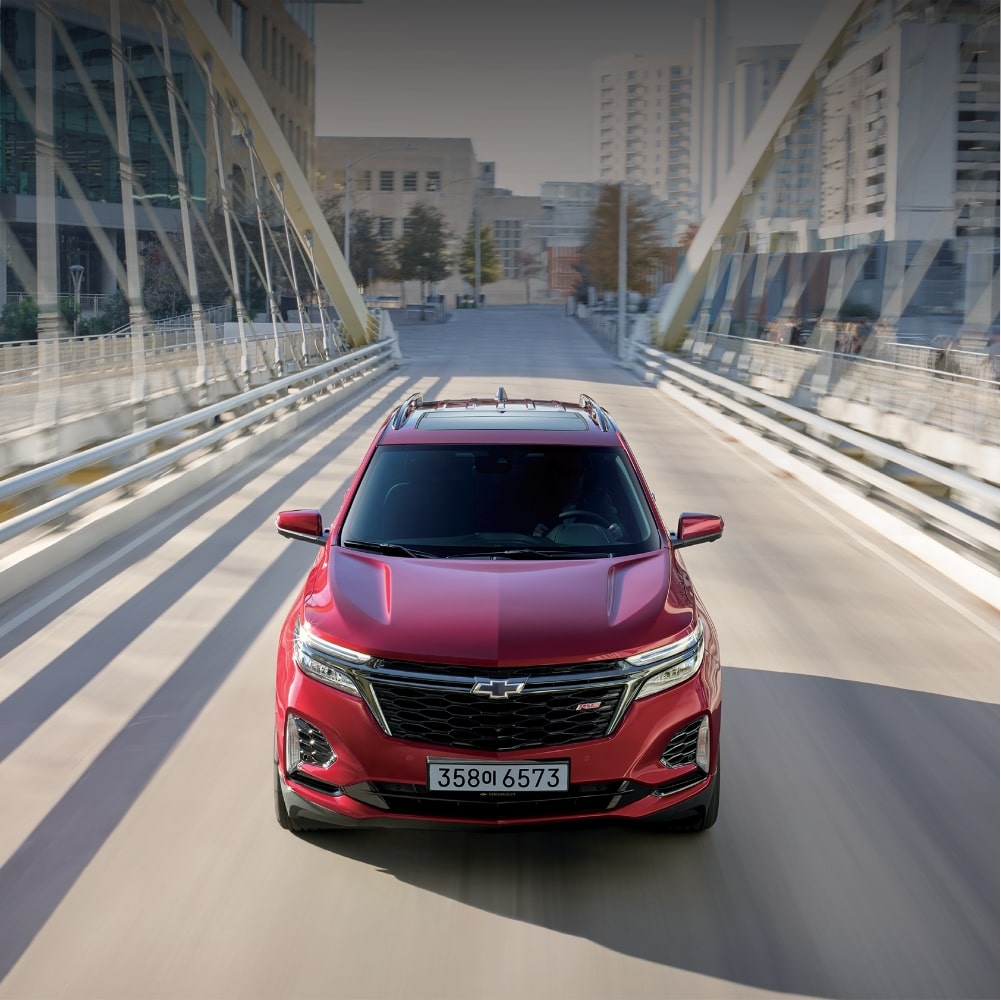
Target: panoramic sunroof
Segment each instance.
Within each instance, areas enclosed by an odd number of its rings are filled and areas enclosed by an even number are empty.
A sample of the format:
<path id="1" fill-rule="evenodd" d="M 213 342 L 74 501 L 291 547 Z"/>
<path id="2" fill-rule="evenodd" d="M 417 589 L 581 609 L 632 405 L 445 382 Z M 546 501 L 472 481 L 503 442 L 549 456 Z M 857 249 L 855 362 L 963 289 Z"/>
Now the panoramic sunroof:
<path id="1" fill-rule="evenodd" d="M 509 410 L 490 409 L 431 410 L 418 417 L 416 426 L 429 430 L 441 429 L 454 430 L 468 429 L 483 430 L 510 430 L 514 429 L 560 431 L 584 431 L 588 425 L 586 418 L 579 412 L 560 410 Z"/>

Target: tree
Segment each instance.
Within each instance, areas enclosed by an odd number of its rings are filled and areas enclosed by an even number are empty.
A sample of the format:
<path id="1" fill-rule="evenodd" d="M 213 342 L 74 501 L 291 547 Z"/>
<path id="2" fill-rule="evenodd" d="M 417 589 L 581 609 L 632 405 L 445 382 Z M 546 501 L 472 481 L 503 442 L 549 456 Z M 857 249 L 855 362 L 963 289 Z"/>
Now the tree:
<path id="1" fill-rule="evenodd" d="M 525 304 L 530 303 L 531 287 L 531 279 L 545 272 L 545 267 L 537 253 L 524 249 L 520 249 L 514 253 L 514 261 L 518 276 L 525 281 Z"/>
<path id="2" fill-rule="evenodd" d="M 183 236 L 179 233 L 169 234 L 170 252 L 153 232 L 139 245 L 142 264 L 143 305 L 153 319 L 182 314 L 191 309 Z M 225 229 L 222 213 L 212 213 L 206 221 L 207 235 L 193 218 L 192 241 L 200 301 L 205 305 L 215 305 L 225 301 L 229 293 L 228 274 L 220 268 L 220 261 L 226 262 L 225 249 L 220 259 L 216 259 L 208 243 L 214 239 L 216 248 L 225 247 Z M 256 231 L 248 231 L 247 236 L 254 253 L 258 252 Z"/>
<path id="3" fill-rule="evenodd" d="M 490 226 L 481 224 L 479 237 L 480 243 L 479 285 L 483 286 L 497 281 L 502 275 L 502 268 L 497 253 Z M 459 274 L 469 284 L 475 286 L 476 282 L 476 222 L 475 217 L 470 221 L 461 249 L 459 261 Z"/>
<path id="4" fill-rule="evenodd" d="M 451 236 L 444 223 L 442 213 L 437 209 L 421 203 L 413 205 L 405 220 L 403 236 L 397 242 L 395 251 L 396 273 L 400 281 L 416 280 L 420 282 L 420 299 L 425 302 L 425 285 L 443 280 L 451 271 L 452 263 L 447 251 L 448 242 Z"/>
<path id="5" fill-rule="evenodd" d="M 626 243 L 627 253 L 627 288 L 649 296 L 659 286 L 661 273 L 669 259 L 658 230 L 658 221 L 655 204 L 649 195 L 631 191 L 627 195 Z M 621 185 L 605 185 L 592 214 L 590 232 L 582 253 L 581 271 L 599 290 L 610 291 L 618 289 L 619 227 Z"/>

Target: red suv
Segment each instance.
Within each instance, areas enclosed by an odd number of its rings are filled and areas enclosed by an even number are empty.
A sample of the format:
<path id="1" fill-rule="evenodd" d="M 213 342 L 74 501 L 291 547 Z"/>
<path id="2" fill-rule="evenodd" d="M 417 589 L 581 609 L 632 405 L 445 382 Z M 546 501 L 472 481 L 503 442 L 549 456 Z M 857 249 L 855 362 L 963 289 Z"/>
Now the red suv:
<path id="1" fill-rule="evenodd" d="M 280 534 L 320 545 L 320 551 L 282 627 L 277 659 L 274 787 L 277 822 L 295 832 L 329 827 L 446 824 L 510 825 L 590 820 L 625 820 L 698 831 L 712 826 L 718 815 L 721 675 L 716 632 L 677 550 L 722 536 L 721 516 L 683 513 L 673 534 L 666 530 L 632 452 L 608 413 L 585 394 L 577 403 L 508 398 L 501 388 L 495 398 L 427 401 L 415 394 L 390 414 L 375 437 L 329 531 L 317 510 L 282 511 L 276 519 Z"/>

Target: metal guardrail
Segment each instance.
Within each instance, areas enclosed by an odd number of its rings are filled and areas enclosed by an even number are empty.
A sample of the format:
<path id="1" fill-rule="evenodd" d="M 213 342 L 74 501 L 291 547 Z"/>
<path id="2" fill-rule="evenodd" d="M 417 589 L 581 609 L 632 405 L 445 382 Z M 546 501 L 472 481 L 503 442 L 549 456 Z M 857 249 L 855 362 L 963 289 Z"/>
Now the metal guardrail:
<path id="1" fill-rule="evenodd" d="M 797 451 L 860 484 L 872 495 L 883 497 L 919 520 L 949 534 L 970 549 L 997 561 L 1001 545 L 998 523 L 1001 512 L 1001 491 L 995 486 L 872 437 L 646 345 L 635 344 L 631 362 L 645 376 L 675 383 L 687 392 L 782 442 L 787 449 Z M 838 449 L 837 444 L 846 445 L 878 463 L 891 463 L 937 484 L 966 502 L 970 509 L 936 498 Z"/>
<path id="2" fill-rule="evenodd" d="M 237 374 L 247 381 L 272 380 L 291 369 L 305 369 L 327 354 L 322 328 L 308 323 L 303 329 L 288 327 L 279 331 L 277 341 L 270 327 L 265 335 L 251 327 L 245 346 L 222 325 L 207 327 L 209 334 L 204 343 L 204 366 L 200 365 L 194 329 L 175 322 L 152 329 L 143 335 L 142 368 L 137 372 L 132 333 L 60 339 L 57 343 L 58 361 L 45 361 L 37 342 L 0 343 L 0 396 L 3 416 L 2 437 L 37 426 L 36 410 L 44 394 L 57 386 L 60 417 L 65 419 L 131 403 L 134 393 L 134 380 L 141 374 L 147 396 L 174 392 L 180 387 L 196 398 L 203 385 L 232 381 Z M 379 321 L 373 314 L 371 336 L 378 337 Z M 100 406 L 95 408 L 94 391 L 99 392 Z M 282 358 L 284 371 L 280 371 L 277 358 Z M 340 347 L 339 334 L 335 333 L 335 343 Z"/>
<path id="3" fill-rule="evenodd" d="M 987 355 L 947 354 L 947 367 L 939 367 L 940 351 L 903 345 L 886 345 L 870 356 L 712 333 L 692 345 L 689 357 L 716 372 L 759 388 L 767 388 L 768 394 L 814 405 L 824 398 L 871 404 L 882 412 L 895 414 L 969 438 L 993 444 L 999 443 L 1001 399 L 997 380 L 957 370 L 960 358 L 970 371 L 986 372 Z M 980 368 L 971 362 L 976 357 Z"/>
<path id="4" fill-rule="evenodd" d="M 66 519 L 82 506 L 116 491 L 129 489 L 177 467 L 187 457 L 219 446 L 226 440 L 270 419 L 283 409 L 299 406 L 315 395 L 347 387 L 352 380 L 383 367 L 392 367 L 398 356 L 398 346 L 394 338 L 371 345 L 185 415 L 10 478 L 0 482 L 0 502 L 16 506 L 18 502 L 29 498 L 33 507 L 0 523 L 0 545 L 30 530 Z M 52 496 L 71 474 L 113 463 L 127 457 L 130 463 L 120 470 L 59 496 Z M 193 433 L 188 439 L 134 463 L 129 456 L 151 452 L 153 446 Z"/>

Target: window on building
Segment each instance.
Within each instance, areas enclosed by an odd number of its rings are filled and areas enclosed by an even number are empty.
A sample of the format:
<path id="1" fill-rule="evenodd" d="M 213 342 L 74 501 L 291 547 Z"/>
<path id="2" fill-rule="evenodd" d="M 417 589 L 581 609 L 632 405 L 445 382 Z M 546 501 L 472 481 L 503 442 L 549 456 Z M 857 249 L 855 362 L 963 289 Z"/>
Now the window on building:
<path id="1" fill-rule="evenodd" d="M 286 42 L 284 36 L 281 38 L 280 49 L 280 82 L 282 86 L 285 86 L 287 81 L 286 68 Z"/>
<path id="2" fill-rule="evenodd" d="M 277 29 L 272 26 L 271 33 L 270 73 L 273 79 L 277 78 L 278 64 L 278 52 Z"/>
<path id="3" fill-rule="evenodd" d="M 496 220 L 493 225 L 494 242 L 505 278 L 518 277 L 517 257 L 521 247 L 521 220 Z"/>
<path id="4" fill-rule="evenodd" d="M 438 171 L 428 171 L 426 175 L 426 186 L 425 190 L 429 192 L 440 191 L 441 189 L 441 173 Z"/>
<path id="5" fill-rule="evenodd" d="M 418 189 L 418 175 L 417 171 L 407 171 L 403 173 L 402 186 L 403 191 L 408 192 L 416 192 Z"/>
<path id="6" fill-rule="evenodd" d="M 267 16 L 262 16 L 261 43 L 261 66 L 263 70 L 267 71 L 268 67 L 269 53 L 269 24 Z"/>
<path id="7" fill-rule="evenodd" d="M 390 170 L 381 170 L 379 173 L 379 192 L 392 192 L 395 188 L 395 180 L 394 171 Z"/>
<path id="8" fill-rule="evenodd" d="M 359 191 L 372 191 L 372 170 L 363 170 L 358 173 L 357 178 L 356 186 Z"/>
<path id="9" fill-rule="evenodd" d="M 238 0 L 234 0 L 232 7 L 232 15 L 231 32 L 235 45 L 242 56 L 246 57 L 246 7 Z"/>
<path id="10" fill-rule="evenodd" d="M 409 216 L 403 218 L 402 223 L 402 233 L 405 237 L 413 230 L 414 220 Z"/>
<path id="11" fill-rule="evenodd" d="M 379 238 L 382 240 L 392 240 L 394 237 L 394 219 L 390 217 L 379 217 Z"/>

